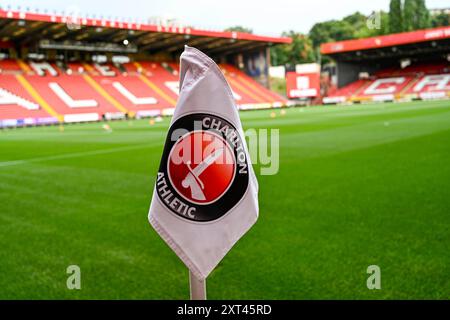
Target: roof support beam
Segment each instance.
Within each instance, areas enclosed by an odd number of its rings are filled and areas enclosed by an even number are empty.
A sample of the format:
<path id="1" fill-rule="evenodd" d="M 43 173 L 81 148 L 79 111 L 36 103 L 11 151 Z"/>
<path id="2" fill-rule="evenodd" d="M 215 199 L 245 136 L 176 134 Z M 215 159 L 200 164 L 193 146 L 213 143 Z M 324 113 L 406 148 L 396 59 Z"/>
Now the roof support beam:
<path id="1" fill-rule="evenodd" d="M 232 53 L 237 51 L 238 50 L 241 52 L 250 51 L 263 48 L 267 46 L 267 44 L 263 44 L 255 42 L 254 42 L 243 44 L 239 47 L 229 48 L 222 48 L 221 50 L 217 50 L 213 53 L 209 52 L 206 53 L 213 55 L 224 55 L 224 56 Z"/>
<path id="2" fill-rule="evenodd" d="M 155 45 L 156 47 L 156 44 L 166 40 L 167 39 L 169 39 L 174 35 L 170 34 L 165 34 L 157 33 L 158 37 L 154 37 L 150 42 L 145 42 L 143 46 L 139 46 L 139 49 L 142 50 L 152 50 Z"/>
<path id="3" fill-rule="evenodd" d="M 178 36 L 173 38 L 168 38 L 164 40 L 157 44 L 153 45 L 150 49 L 150 51 L 154 52 L 159 51 L 167 51 L 167 49 L 175 46 L 176 47 L 183 47 L 187 40 L 183 34 L 182 36 Z"/>
<path id="4" fill-rule="evenodd" d="M 254 44 L 254 42 L 246 41 L 242 41 L 237 40 L 237 41 L 233 43 L 228 45 L 225 47 L 221 45 L 216 48 L 210 50 L 206 50 L 211 54 L 218 53 L 222 51 L 229 51 L 229 50 L 244 46 L 245 45 L 249 43 Z"/>

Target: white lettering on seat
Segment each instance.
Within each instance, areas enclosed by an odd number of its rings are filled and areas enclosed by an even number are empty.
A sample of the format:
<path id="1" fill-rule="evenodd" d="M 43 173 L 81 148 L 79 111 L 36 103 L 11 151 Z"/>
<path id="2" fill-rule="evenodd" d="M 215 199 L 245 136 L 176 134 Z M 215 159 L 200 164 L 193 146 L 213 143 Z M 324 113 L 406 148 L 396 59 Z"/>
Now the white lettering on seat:
<path id="1" fill-rule="evenodd" d="M 403 77 L 396 77 L 392 78 L 388 78 L 378 79 L 373 82 L 366 90 L 365 88 L 364 94 L 368 95 L 381 94 L 386 94 L 395 93 L 398 87 L 397 86 L 405 82 L 406 79 Z M 381 86 L 386 84 L 392 84 L 392 85 L 382 88 L 378 88 Z"/>
<path id="2" fill-rule="evenodd" d="M 435 86 L 428 89 L 435 91 L 443 91 L 450 90 L 450 89 L 448 85 L 450 81 L 450 74 L 442 74 L 440 75 L 429 75 L 422 78 L 416 85 L 413 90 L 415 92 L 419 92 L 423 90 L 426 86 L 433 86 L 431 85 Z"/>
<path id="3" fill-rule="evenodd" d="M 126 88 L 119 82 L 113 82 L 113 87 L 117 90 L 130 101 L 135 105 L 154 104 L 158 103 L 156 99 L 152 97 L 137 97 Z"/>
<path id="4" fill-rule="evenodd" d="M 71 108 L 80 108 L 97 107 L 98 105 L 97 101 L 93 99 L 78 100 L 74 100 L 71 96 L 69 96 L 59 84 L 55 82 L 51 82 L 50 81 L 49 86 L 54 93 L 68 106 Z"/>
<path id="5" fill-rule="evenodd" d="M 237 102 L 238 101 L 242 99 L 242 97 L 237 93 L 233 90 L 231 90 L 234 98 Z"/>
<path id="6" fill-rule="evenodd" d="M 31 62 L 30 65 L 36 73 L 37 74 L 40 76 L 45 76 L 47 71 L 51 76 L 57 76 L 58 74 L 57 72 L 49 63 L 45 62 L 41 62 L 35 63 L 37 62 Z"/>
<path id="7" fill-rule="evenodd" d="M 167 87 L 173 92 L 177 95 L 179 95 L 179 82 L 177 81 L 166 81 L 165 83 L 166 87 Z"/>
<path id="8" fill-rule="evenodd" d="M 115 71 L 111 70 L 109 66 L 107 65 L 101 65 L 97 63 L 94 64 L 95 67 L 103 77 L 104 76 L 112 77 L 116 75 Z"/>
<path id="9" fill-rule="evenodd" d="M 17 105 L 24 108 L 28 110 L 37 110 L 39 109 L 39 105 L 35 103 L 20 97 L 4 89 L 0 88 L 0 105 Z"/>

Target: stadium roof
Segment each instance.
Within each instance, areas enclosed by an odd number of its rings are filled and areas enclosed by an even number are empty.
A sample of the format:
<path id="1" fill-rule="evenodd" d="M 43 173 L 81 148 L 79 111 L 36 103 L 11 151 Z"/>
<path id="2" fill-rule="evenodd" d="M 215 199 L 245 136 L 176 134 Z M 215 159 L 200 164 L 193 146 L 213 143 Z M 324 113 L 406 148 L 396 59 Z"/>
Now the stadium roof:
<path id="1" fill-rule="evenodd" d="M 71 18 L 66 16 L 18 11 L 0 9 L 0 47 L 6 47 L 16 45 L 27 45 L 39 43 L 40 48 L 71 49 L 77 49 L 77 43 L 81 49 L 81 43 L 115 43 L 123 46 L 123 40 L 128 40 L 129 45 L 126 51 L 124 47 L 123 52 L 147 51 L 153 53 L 182 51 L 185 44 L 197 47 L 211 55 L 219 55 L 256 49 L 279 43 L 291 43 L 291 39 L 287 37 L 271 37 L 239 32 L 203 30 L 191 27 L 165 26 L 153 24 L 146 24 L 135 22 L 126 22 L 115 20 L 108 20 L 100 18 L 79 18 L 75 21 Z M 116 51 L 113 47 L 111 51 Z"/>
<path id="2" fill-rule="evenodd" d="M 441 28 L 427 29 L 393 34 L 368 38 L 335 42 L 325 43 L 321 45 L 321 53 L 325 55 L 330 55 L 342 58 L 355 57 L 357 54 L 361 59 L 366 58 L 372 58 L 394 56 L 399 56 L 407 54 L 422 53 L 429 51 L 449 51 L 450 40 L 450 27 L 439 27 Z"/>

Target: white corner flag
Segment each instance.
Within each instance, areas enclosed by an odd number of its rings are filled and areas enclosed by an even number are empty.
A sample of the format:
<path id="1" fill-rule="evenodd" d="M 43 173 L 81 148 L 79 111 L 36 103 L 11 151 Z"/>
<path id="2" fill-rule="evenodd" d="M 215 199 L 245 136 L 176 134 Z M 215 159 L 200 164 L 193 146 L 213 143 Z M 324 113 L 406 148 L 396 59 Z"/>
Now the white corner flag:
<path id="1" fill-rule="evenodd" d="M 180 94 L 167 136 L 158 172 L 149 214 L 150 224 L 181 259 L 197 279 L 204 280 L 237 241 L 245 234 L 258 218 L 258 184 L 251 163 L 237 109 L 231 90 L 220 69 L 208 56 L 196 49 L 187 46 L 181 56 L 180 79 Z"/>

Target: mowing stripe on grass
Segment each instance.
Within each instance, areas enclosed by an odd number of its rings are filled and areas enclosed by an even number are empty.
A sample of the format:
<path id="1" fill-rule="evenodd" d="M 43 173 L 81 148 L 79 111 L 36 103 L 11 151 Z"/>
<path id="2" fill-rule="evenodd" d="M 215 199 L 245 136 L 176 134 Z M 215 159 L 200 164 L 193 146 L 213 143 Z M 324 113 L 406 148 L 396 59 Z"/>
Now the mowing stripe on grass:
<path id="1" fill-rule="evenodd" d="M 83 152 L 68 153 L 64 154 L 42 157 L 9 161 L 0 162 L 0 168 L 31 163 L 45 161 L 57 160 L 71 158 L 99 155 L 119 152 L 132 150 L 145 148 L 155 146 L 148 144 L 140 144 L 140 145 L 120 147 L 116 148 L 112 148 L 99 150 L 95 150 Z"/>

